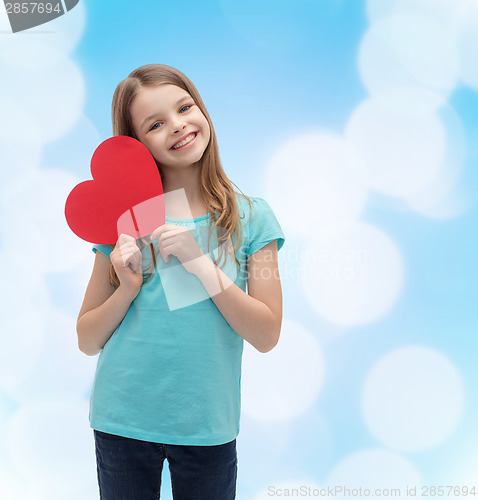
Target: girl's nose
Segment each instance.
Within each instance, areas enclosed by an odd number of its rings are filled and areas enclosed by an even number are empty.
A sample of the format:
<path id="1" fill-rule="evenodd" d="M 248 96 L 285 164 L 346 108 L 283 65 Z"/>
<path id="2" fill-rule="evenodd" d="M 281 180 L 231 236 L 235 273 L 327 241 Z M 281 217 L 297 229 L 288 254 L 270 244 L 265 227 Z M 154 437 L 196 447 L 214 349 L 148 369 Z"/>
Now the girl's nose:
<path id="1" fill-rule="evenodd" d="M 186 122 L 185 124 L 184 120 L 179 119 L 174 123 L 173 124 L 173 128 L 174 132 L 177 132 L 183 130 L 186 126 Z"/>

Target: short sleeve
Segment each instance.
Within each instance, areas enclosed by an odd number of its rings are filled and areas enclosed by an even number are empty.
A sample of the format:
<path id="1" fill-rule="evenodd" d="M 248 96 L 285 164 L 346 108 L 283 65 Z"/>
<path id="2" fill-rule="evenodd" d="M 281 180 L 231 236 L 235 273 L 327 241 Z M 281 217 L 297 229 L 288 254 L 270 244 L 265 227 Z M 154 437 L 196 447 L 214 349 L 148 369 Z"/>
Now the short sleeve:
<path id="1" fill-rule="evenodd" d="M 97 250 L 104 254 L 109 258 L 110 254 L 111 253 L 113 249 L 111 246 L 112 245 L 98 244 L 94 244 L 92 248 L 92 250 L 96 255 Z"/>
<path id="2" fill-rule="evenodd" d="M 248 241 L 246 253 L 247 257 L 259 250 L 272 241 L 277 239 L 277 247 L 279 251 L 285 242 L 284 233 L 275 215 L 269 205 L 263 198 L 253 198 L 250 218 L 248 222 Z"/>

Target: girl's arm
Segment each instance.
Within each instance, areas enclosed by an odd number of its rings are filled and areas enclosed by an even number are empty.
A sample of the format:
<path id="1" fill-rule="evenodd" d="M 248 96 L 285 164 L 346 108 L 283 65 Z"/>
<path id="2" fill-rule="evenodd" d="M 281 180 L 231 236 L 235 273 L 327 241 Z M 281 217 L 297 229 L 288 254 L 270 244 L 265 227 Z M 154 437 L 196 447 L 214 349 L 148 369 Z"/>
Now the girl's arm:
<path id="1" fill-rule="evenodd" d="M 257 349 L 260 353 L 265 353 L 274 348 L 279 339 L 282 320 L 282 293 L 278 267 L 278 259 L 277 240 L 274 240 L 247 258 L 248 285 L 248 294 L 233 282 L 227 275 L 204 255 L 204 263 L 195 274 L 199 278 L 217 307 L 233 330 Z M 218 278 L 222 284 L 223 291 L 217 294 Z"/>
<path id="2" fill-rule="evenodd" d="M 93 356 L 99 353 L 123 319 L 133 300 L 139 292 L 139 289 L 129 289 L 121 284 L 117 289 L 109 283 L 109 270 L 110 260 L 101 252 L 97 250 L 93 271 L 85 295 L 84 301 L 79 313 L 77 324 L 78 344 L 80 350 L 87 355 Z"/>

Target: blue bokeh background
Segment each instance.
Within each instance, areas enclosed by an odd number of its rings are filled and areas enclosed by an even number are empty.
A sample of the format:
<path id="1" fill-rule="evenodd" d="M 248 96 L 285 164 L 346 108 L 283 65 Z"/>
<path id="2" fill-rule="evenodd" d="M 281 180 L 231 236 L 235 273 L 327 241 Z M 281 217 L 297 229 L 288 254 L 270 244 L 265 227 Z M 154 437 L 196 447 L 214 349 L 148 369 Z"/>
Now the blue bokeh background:
<path id="1" fill-rule="evenodd" d="M 477 385 L 478 275 L 476 252 L 478 157 L 478 85 L 458 71 L 455 84 L 440 91 L 445 105 L 456 113 L 464 132 L 464 157 L 455 189 L 460 208 L 444 215 L 414 210 L 404 199 L 370 187 L 360 220 L 387 234 L 401 255 L 401 283 L 391 304 L 372 320 L 341 323 L 315 306 L 323 295 L 305 288 L 297 275 L 284 272 L 282 282 L 284 302 L 283 336 L 292 347 L 297 324 L 320 349 L 321 384 L 304 408 L 279 421 L 253 411 L 244 412 L 238 443 L 238 499 L 266 499 L 269 485 L 326 485 L 347 477 L 347 462 L 363 480 L 363 485 L 386 488 L 416 476 L 392 465 L 386 474 L 376 463 L 406 463 L 425 485 L 478 485 Z M 85 92 L 82 110 L 61 136 L 41 142 L 35 176 L 51 168 L 69 175 L 78 182 L 90 178 L 89 159 L 98 144 L 112 135 L 111 101 L 115 86 L 134 69 L 144 64 L 161 63 L 177 67 L 195 83 L 214 123 L 223 167 L 231 180 L 247 194 L 268 199 L 284 230 L 286 242 L 280 256 L 281 269 L 288 269 L 292 249 L 303 248 L 322 230 L 309 215 L 302 212 L 297 198 L 268 181 L 278 172 L 275 154 L 289 141 L 311 133 L 344 136 L 351 114 L 371 93 L 362 76 L 359 61 L 361 42 L 372 24 L 371 8 L 378 3 L 359 0 L 264 0 L 232 2 L 226 0 L 167 2 L 98 2 L 83 0 L 71 13 L 84 28 L 74 48 L 67 54 L 82 75 Z M 26 439 L 43 431 L 24 416 L 26 406 L 42 403 L 42 386 L 33 384 L 33 371 L 22 372 L 22 383 L 16 383 L 5 367 L 0 379 L 0 462 L 7 478 L 1 498 L 25 498 L 34 488 L 27 476 L 40 462 L 47 477 L 38 498 L 61 498 L 61 487 L 51 487 L 58 472 L 58 458 L 50 460 L 49 444 L 74 467 L 74 453 L 67 436 L 60 440 L 46 428 L 44 440 Z M 364 388 L 373 367 L 390 353 L 409 347 L 418 347 L 441 356 L 444 364 L 424 365 L 422 375 L 430 372 L 430 381 L 408 380 L 410 394 L 415 386 L 428 389 L 419 400 L 433 394 L 425 411 L 417 410 L 418 428 L 408 412 L 391 419 L 388 432 L 364 416 Z M 46 267 L 35 283 L 35 301 L 43 307 L 41 334 L 46 346 L 52 330 L 48 307 L 72 320 L 62 332 L 70 348 L 76 348 L 75 322 L 95 257 L 86 243 L 76 252 L 73 267 Z M 12 239 L 34 251 L 35 241 L 18 241 L 19 235 L 6 226 L 13 212 L 35 219 L 12 202 L 18 192 L 30 193 L 33 170 L 25 169 L 16 179 L 8 154 L 1 167 L 6 177 L 1 206 L 1 250 L 10 256 Z M 41 422 L 54 423 L 47 410 L 77 397 L 80 405 L 74 428 L 84 427 L 89 437 L 87 406 L 96 357 L 74 372 L 87 381 L 85 392 L 46 391 Z M 78 499 L 94 498 L 96 474 L 91 437 L 81 454 L 86 458 L 66 474 Z M 263 370 L 277 370 L 281 380 L 303 370 L 307 381 L 307 366 L 279 350 L 257 358 L 248 353 L 254 376 L 261 374 L 260 360 L 264 359 Z M 8 319 L 1 330 L 4 362 L 13 352 L 21 366 L 25 353 L 9 337 L 13 336 L 34 344 L 35 326 L 26 331 Z M 32 270 L 22 265 L 15 276 L 7 273 L 4 289 L 13 289 L 18 304 Z M 0 68 L 6 79 L 19 79 L 37 64 L 18 65 L 2 61 Z M 303 382 L 294 395 L 284 390 L 282 405 L 294 406 L 314 384 Z M 442 414 L 459 391 L 463 404 L 448 426 Z M 29 43 L 45 39 L 56 29 L 54 22 L 22 38 Z M 432 385 L 443 366 L 458 376 L 450 386 Z M 436 441 L 413 448 L 414 437 L 429 431 Z M 386 0 L 383 5 L 405 4 L 411 13 L 420 0 Z M 171 498 L 168 467 L 163 473 L 162 498 Z M 291 164 L 287 174 L 299 184 L 303 165 Z M 52 235 L 48 241 L 66 253 L 64 237 Z M 309 234 L 297 228 L 294 221 L 308 216 Z M 68 365 L 52 365 L 52 380 L 59 378 Z M 477 38 L 466 38 L 468 51 L 478 53 Z M 58 361 L 64 354 L 54 346 L 47 355 Z M 42 366 L 43 347 L 35 353 L 36 366 Z M 393 438 L 398 434 L 405 436 L 402 448 Z M 31 126 L 48 128 L 48 118 Z M 0 137 L 9 137 L 4 122 Z M 399 398 L 407 402 L 407 386 Z M 0 84 L 4 101 L 7 86 Z M 469 64 L 469 60 L 459 58 L 459 65 Z M 475 10 L 466 20 L 474 23 Z M 36 387 L 34 399 L 28 387 Z M 406 355 L 401 368 L 407 371 Z M 384 141 L 377 135 L 377 147 Z M 23 104 L 14 94 L 12 101 Z"/>

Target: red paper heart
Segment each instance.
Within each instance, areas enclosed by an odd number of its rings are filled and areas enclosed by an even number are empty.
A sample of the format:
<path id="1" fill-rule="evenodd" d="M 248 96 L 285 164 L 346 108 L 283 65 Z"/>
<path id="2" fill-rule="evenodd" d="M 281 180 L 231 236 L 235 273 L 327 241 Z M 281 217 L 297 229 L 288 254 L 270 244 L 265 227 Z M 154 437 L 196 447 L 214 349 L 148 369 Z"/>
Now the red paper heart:
<path id="1" fill-rule="evenodd" d="M 79 184 L 72 190 L 66 201 L 65 214 L 68 225 L 77 236 L 91 243 L 104 244 L 115 244 L 122 233 L 127 234 L 137 239 L 151 234 L 156 228 L 165 223 L 165 212 L 163 188 L 158 168 L 153 157 L 147 148 L 139 141 L 127 136 L 115 136 L 104 141 L 96 149 L 91 160 L 91 171 L 93 179 Z"/>

